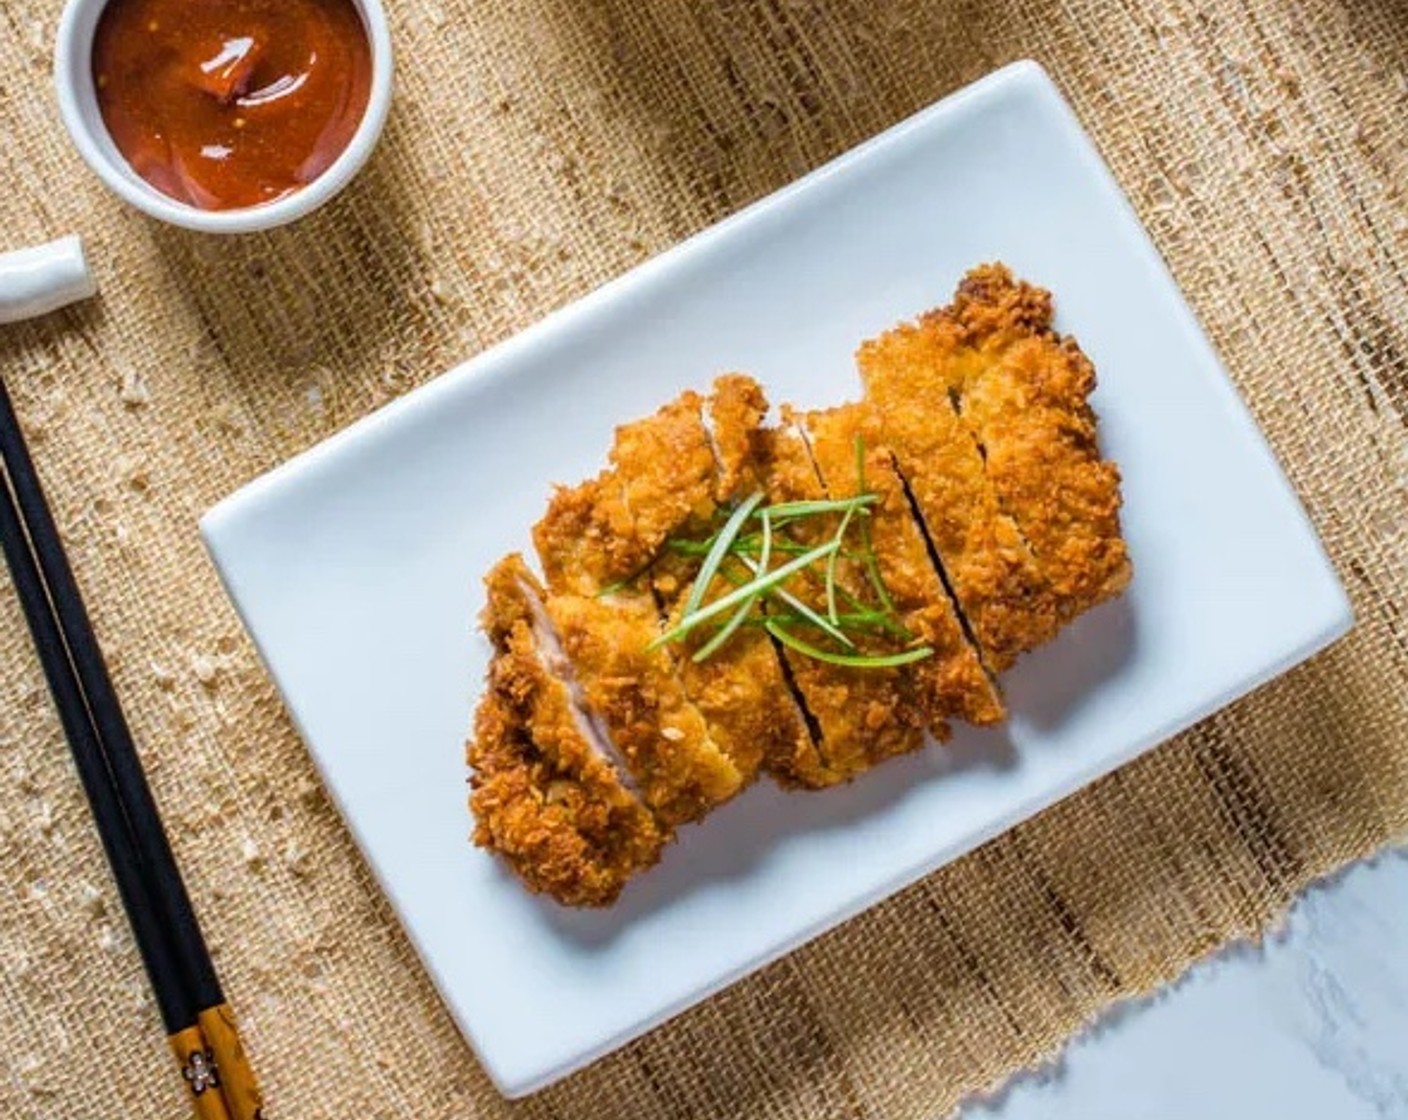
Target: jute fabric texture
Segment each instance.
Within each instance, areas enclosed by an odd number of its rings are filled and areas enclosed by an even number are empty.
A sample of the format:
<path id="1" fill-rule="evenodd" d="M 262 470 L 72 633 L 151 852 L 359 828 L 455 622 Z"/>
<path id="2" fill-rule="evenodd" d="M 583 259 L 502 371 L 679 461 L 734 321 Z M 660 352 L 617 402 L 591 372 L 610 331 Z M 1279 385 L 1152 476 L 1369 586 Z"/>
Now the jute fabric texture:
<path id="1" fill-rule="evenodd" d="M 1306 883 L 1405 834 L 1408 813 L 1408 351 L 1408 11 L 1390 0 L 1114 0 L 390 0 L 400 70 L 394 115 L 373 162 L 340 201 L 292 229 L 243 239 L 206 239 L 159 226 L 120 206 L 81 165 L 61 129 L 48 75 L 59 0 L 4 0 L 0 15 L 0 243 L 12 248 L 76 230 L 87 238 L 103 297 L 0 336 L 0 369 L 15 394 L 174 840 L 276 1118 L 933 1117 L 1050 1052 L 1110 1003 L 1162 984 L 1226 940 L 1265 932 Z M 992 68 L 1022 56 L 1042 61 L 1071 100 L 1170 263 L 1324 536 L 1358 613 L 1356 630 L 1332 650 L 1164 747 L 570 1080 L 518 1105 L 498 1098 L 457 1033 L 332 807 L 197 542 L 196 517 L 219 498 L 367 412 Z M 172 1117 L 186 1106 L 9 584 L 1 583 L 0 616 L 0 1115 L 25 1118 Z"/>

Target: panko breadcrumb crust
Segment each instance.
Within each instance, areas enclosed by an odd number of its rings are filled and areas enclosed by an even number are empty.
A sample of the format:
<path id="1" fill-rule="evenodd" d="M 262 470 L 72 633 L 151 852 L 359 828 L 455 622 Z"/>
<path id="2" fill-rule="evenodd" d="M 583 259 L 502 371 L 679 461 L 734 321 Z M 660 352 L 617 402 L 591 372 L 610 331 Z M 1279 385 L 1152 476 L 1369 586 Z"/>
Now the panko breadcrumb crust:
<path id="1" fill-rule="evenodd" d="M 856 355 L 865 391 L 860 401 L 806 413 L 783 406 L 780 425 L 767 426 L 769 404 L 758 382 L 740 373 L 720 376 L 708 396 L 688 390 L 650 415 L 618 427 L 607 467 L 592 480 L 557 488 L 532 534 L 546 584 L 514 553 L 489 572 L 482 623 L 495 651 L 469 747 L 476 843 L 501 855 L 526 885 L 567 905 L 607 906 L 630 878 L 656 863 L 680 826 L 700 819 L 765 773 L 787 787 L 822 788 L 847 782 L 887 759 L 949 737 L 955 720 L 990 727 L 1007 715 L 996 676 L 1080 614 L 1125 589 L 1132 573 L 1119 525 L 1119 472 L 1097 445 L 1093 366 L 1073 340 L 1053 330 L 1051 296 L 992 263 L 970 271 L 950 304 L 865 342 Z M 694 661 L 708 628 L 667 644 L 655 641 L 681 618 L 699 562 L 670 543 L 707 537 L 727 510 L 756 492 L 770 503 L 856 496 L 876 496 L 862 516 L 897 627 L 851 636 L 861 654 L 925 645 L 933 654 L 908 664 L 862 667 L 823 662 L 784 645 L 759 626 L 742 626 L 713 657 Z M 848 553 L 835 562 L 835 584 L 855 603 L 875 596 L 865 560 Z M 785 582 L 785 591 L 818 610 L 826 594 L 820 573 L 806 568 Z M 820 544 L 831 530 L 802 518 L 788 527 L 794 547 Z M 705 591 L 706 604 L 731 588 L 722 579 Z"/>

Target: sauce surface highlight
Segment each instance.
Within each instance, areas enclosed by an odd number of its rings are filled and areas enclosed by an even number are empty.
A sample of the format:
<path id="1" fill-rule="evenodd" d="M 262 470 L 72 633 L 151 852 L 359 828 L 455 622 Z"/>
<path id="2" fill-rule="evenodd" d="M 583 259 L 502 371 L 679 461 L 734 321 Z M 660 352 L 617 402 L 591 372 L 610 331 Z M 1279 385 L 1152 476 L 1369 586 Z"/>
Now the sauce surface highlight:
<path id="1" fill-rule="evenodd" d="M 139 176 L 170 197 L 209 210 L 241 208 L 275 201 L 303 187 L 327 169 L 348 145 L 365 112 L 371 83 L 371 54 L 366 32 L 351 0 L 112 0 L 100 18 L 93 49 L 93 71 L 102 117 L 116 145 Z"/>

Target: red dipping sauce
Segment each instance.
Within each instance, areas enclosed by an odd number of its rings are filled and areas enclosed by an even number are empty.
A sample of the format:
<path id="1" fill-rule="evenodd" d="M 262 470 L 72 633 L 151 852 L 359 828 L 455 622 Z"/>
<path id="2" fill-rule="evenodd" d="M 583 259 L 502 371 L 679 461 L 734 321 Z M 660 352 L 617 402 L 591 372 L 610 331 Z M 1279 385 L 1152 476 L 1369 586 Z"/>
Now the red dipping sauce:
<path id="1" fill-rule="evenodd" d="M 93 52 L 93 71 L 102 117 L 118 149 L 142 178 L 171 198 L 208 210 L 236 209 L 272 202 L 305 186 L 328 168 L 349 144 L 365 112 L 371 83 L 371 53 L 367 35 L 352 0 L 111 0 L 98 23 Z"/>

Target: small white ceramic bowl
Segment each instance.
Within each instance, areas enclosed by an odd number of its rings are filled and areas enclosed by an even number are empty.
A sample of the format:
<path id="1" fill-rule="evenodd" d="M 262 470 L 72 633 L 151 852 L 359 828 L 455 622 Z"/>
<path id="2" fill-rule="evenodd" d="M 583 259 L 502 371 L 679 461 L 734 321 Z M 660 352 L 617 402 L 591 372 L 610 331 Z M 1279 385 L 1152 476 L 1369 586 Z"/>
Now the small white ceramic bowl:
<path id="1" fill-rule="evenodd" d="M 114 143 L 101 117 L 92 69 L 92 52 L 96 26 L 108 0 L 68 0 L 60 22 L 56 45 L 55 78 L 60 109 L 67 128 L 85 161 L 114 193 L 147 214 L 180 227 L 209 233 L 244 233 L 270 229 L 291 222 L 321 206 L 347 185 L 368 158 L 383 128 L 392 97 L 393 58 L 388 24 L 381 0 L 352 0 L 367 32 L 371 53 L 372 79 L 365 113 L 348 146 L 321 175 L 300 189 L 280 199 L 256 206 L 222 211 L 203 210 L 167 196 L 137 175 Z"/>

